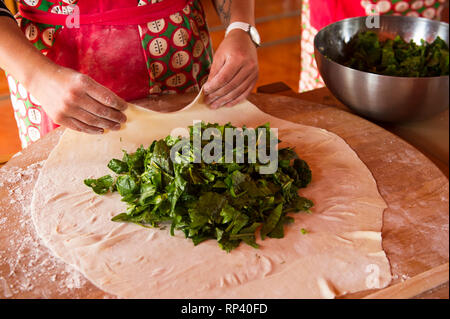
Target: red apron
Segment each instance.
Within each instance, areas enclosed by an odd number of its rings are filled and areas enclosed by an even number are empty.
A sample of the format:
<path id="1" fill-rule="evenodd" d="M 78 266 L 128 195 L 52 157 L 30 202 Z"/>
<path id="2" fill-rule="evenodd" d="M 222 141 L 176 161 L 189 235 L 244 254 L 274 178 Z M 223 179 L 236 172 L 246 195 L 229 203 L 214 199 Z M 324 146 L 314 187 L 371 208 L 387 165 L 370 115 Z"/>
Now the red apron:
<path id="1" fill-rule="evenodd" d="M 310 21 L 311 25 L 317 30 L 319 30 L 328 25 L 334 22 L 351 17 L 364 16 L 365 12 L 361 4 L 362 0 L 348 0 L 344 1 L 340 0 L 309 0 L 310 8 Z"/>
<path id="2" fill-rule="evenodd" d="M 207 80 L 202 71 L 209 70 L 211 60 L 208 55 L 204 60 L 199 54 L 194 61 L 191 52 L 187 59 L 185 52 L 196 49 L 200 52 L 201 46 L 196 42 L 201 42 L 204 48 L 201 52 L 205 54 L 211 51 L 202 9 L 196 0 L 116 0 L 112 1 L 108 0 L 67 0 L 48 8 L 48 4 L 53 5 L 53 1 L 39 0 L 23 0 L 25 2 L 19 5 L 19 17 L 29 20 L 40 27 L 39 38 L 44 40 L 47 35 L 42 29 L 42 25 L 49 25 L 54 33 L 49 36 L 55 40 L 47 50 L 40 50 L 58 65 L 70 68 L 87 75 L 108 88 L 126 100 L 132 100 L 163 92 L 182 93 L 193 87 L 198 88 Z M 40 132 L 39 137 L 57 127 L 45 113 L 41 111 Z M 164 56 L 152 55 L 154 49 L 162 49 L 157 45 L 164 45 L 164 40 L 168 54 L 164 61 L 152 60 Z M 171 71 L 175 74 L 163 82 L 157 83 L 156 78 L 161 79 L 161 71 Z M 159 32 L 178 32 L 176 40 L 167 39 L 167 35 Z M 23 30 L 32 43 L 33 29 L 29 30 L 29 25 Z M 157 29 L 162 24 L 170 26 L 170 31 Z M 200 12 L 200 18 L 193 16 L 191 11 Z M 204 30 L 198 25 L 203 22 Z M 153 37 L 157 37 L 156 41 L 152 41 Z M 153 43 L 145 44 L 145 40 Z M 178 55 L 173 58 L 168 55 Z M 170 62 L 176 58 L 176 62 Z M 195 84 L 188 88 L 191 83 Z"/>

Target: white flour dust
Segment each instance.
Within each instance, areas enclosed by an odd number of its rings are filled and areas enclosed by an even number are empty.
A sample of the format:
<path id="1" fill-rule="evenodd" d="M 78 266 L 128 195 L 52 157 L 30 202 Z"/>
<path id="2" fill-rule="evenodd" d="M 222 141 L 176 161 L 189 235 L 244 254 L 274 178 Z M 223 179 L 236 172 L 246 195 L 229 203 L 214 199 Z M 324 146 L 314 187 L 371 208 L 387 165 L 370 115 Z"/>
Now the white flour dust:
<path id="1" fill-rule="evenodd" d="M 0 170 L 0 190 L 5 196 L 0 201 L 0 234 L 8 234 L 8 237 L 0 249 L 0 298 L 57 298 L 69 294 L 76 297 L 76 289 L 80 288 L 86 283 L 86 279 L 76 270 L 57 259 L 42 242 L 35 231 L 30 212 L 32 187 L 45 161 L 41 161 L 33 164 L 24 169 L 17 167 L 4 168 Z M 52 282 L 52 291 L 51 295 L 46 289 L 48 285 L 49 275 Z M 8 215 L 14 206 L 14 216 Z"/>

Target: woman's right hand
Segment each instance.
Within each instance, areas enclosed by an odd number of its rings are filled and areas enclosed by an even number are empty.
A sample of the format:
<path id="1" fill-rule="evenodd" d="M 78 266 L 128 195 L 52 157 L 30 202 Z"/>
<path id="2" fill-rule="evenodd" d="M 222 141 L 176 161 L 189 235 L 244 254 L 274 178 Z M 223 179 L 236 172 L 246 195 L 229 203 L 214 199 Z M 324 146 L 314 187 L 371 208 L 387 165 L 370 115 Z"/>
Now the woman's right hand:
<path id="1" fill-rule="evenodd" d="M 59 66 L 43 55 L 28 41 L 13 19 L 6 17 L 0 16 L 0 67 L 15 77 L 40 103 L 45 111 L 55 123 L 59 124 L 78 131 L 95 134 L 103 133 L 105 128 L 115 130 L 120 129 L 120 123 L 126 122 L 126 116 L 121 112 L 126 109 L 127 103 L 111 91 L 87 76 L 70 69 Z"/>
<path id="2" fill-rule="evenodd" d="M 104 87 L 88 76 L 77 72 L 71 69 L 62 67 L 55 64 L 51 64 L 40 70 L 40 72 L 35 74 L 30 82 L 29 90 L 32 94 L 40 103 L 45 111 L 55 123 L 69 128 L 74 130 L 92 134 L 102 134 L 105 129 L 116 130 L 120 129 L 120 124 L 126 122 L 126 116 L 122 113 L 127 107 L 127 103 L 106 87 Z"/>

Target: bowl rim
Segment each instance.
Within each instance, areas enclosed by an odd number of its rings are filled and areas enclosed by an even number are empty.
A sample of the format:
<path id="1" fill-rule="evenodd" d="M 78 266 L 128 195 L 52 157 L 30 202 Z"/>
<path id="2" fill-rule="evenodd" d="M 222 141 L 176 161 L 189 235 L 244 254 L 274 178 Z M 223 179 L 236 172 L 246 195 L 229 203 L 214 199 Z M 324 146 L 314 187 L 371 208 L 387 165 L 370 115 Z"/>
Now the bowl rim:
<path id="1" fill-rule="evenodd" d="M 357 72 L 364 74 L 385 78 L 390 78 L 398 80 L 412 79 L 421 81 L 425 80 L 436 79 L 442 79 L 449 78 L 449 75 L 436 76 L 428 77 L 409 77 L 395 76 L 385 75 L 369 72 L 363 71 L 349 67 L 337 62 L 321 53 L 319 49 L 316 44 L 319 34 L 329 28 L 337 24 L 345 23 L 345 21 L 366 19 L 371 16 L 358 16 L 360 17 L 355 17 L 343 19 L 335 22 L 326 26 L 319 30 L 315 36 L 313 41 L 314 45 L 315 56 L 318 54 L 329 62 L 341 67 Z M 449 28 L 449 24 L 445 22 L 432 20 L 426 18 L 420 17 L 398 16 L 387 16 L 381 15 L 380 18 L 385 19 L 392 19 L 417 20 L 427 22 L 432 22 L 436 23 L 441 24 L 445 27 Z"/>

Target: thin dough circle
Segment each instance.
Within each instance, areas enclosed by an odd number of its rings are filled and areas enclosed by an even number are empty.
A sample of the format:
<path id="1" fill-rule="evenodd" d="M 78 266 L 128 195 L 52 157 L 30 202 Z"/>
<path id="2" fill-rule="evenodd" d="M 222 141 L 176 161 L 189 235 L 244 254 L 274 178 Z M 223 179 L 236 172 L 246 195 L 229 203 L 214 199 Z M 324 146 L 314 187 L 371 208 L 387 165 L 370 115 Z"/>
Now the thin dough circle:
<path id="1" fill-rule="evenodd" d="M 191 105 L 178 112 L 162 114 L 131 105 L 126 112 L 128 120 L 123 130 L 108 132 L 101 136 L 84 134 L 66 130 L 42 169 L 34 190 L 31 208 L 32 216 L 37 232 L 54 254 L 78 269 L 100 289 L 123 298 L 331 298 L 337 295 L 387 286 L 391 279 L 390 266 L 381 244 L 382 215 L 386 205 L 378 190 L 372 174 L 351 148 L 339 136 L 322 129 L 293 123 L 270 116 L 247 101 L 234 107 L 211 110 L 205 106 L 201 92 Z M 147 147 L 154 139 L 164 138 L 173 128 L 183 128 L 193 124 L 193 120 L 223 123 L 230 122 L 234 125 L 252 127 L 268 122 L 277 130 L 283 146 L 295 146 L 297 152 L 311 167 L 314 181 L 300 193 L 314 201 L 313 214 L 290 214 L 296 221 L 286 227 L 284 239 L 256 239 L 262 248 L 256 249 L 242 244 L 230 253 L 221 250 L 215 241 L 210 240 L 195 246 L 180 233 L 171 238 L 168 230 L 148 229 L 136 225 L 111 222 L 111 217 L 126 210 L 118 194 L 98 196 L 82 183 L 85 178 L 98 177 L 111 173 L 106 166 L 111 157 L 121 157 L 122 149 L 132 152 L 142 144 Z M 310 231 L 305 236 L 301 231 L 302 227 Z"/>

